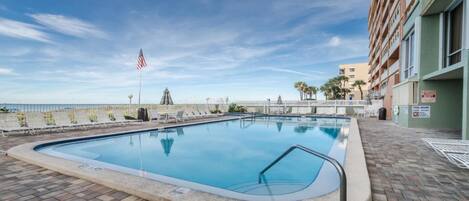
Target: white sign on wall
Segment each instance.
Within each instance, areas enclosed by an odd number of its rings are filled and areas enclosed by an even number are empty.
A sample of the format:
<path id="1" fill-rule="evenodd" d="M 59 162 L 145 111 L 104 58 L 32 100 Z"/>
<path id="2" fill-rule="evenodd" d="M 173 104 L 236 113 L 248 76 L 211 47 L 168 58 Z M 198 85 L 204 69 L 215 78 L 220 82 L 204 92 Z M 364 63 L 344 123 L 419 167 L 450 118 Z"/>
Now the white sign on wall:
<path id="1" fill-rule="evenodd" d="M 431 116 L 431 106 L 427 105 L 414 105 L 416 106 L 412 106 L 412 118 L 430 118 Z"/>

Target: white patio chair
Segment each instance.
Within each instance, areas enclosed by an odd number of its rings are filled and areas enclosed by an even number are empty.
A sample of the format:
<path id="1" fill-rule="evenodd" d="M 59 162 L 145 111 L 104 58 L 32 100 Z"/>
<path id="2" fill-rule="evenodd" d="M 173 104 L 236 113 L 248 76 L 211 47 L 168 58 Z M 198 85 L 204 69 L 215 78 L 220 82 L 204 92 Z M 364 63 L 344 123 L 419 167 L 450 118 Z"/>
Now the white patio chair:
<path id="1" fill-rule="evenodd" d="M 1 120 L 0 124 L 0 128 L 2 136 L 6 136 L 7 134 L 14 133 L 18 133 L 16 132 L 22 133 L 26 133 L 30 131 L 30 129 L 26 127 L 22 127 L 19 122 L 18 119 L 18 114 L 16 113 L 0 113 L 0 120 Z"/>

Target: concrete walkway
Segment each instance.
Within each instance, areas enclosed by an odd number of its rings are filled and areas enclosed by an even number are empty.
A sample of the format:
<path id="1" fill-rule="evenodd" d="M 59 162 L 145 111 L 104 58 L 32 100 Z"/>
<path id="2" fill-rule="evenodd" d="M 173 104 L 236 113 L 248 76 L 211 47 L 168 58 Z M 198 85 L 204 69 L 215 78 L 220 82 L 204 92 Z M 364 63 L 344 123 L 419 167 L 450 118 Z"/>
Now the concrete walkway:
<path id="1" fill-rule="evenodd" d="M 372 187 L 372 195 L 374 201 L 417 200 L 443 200 L 447 201 L 454 200 L 469 200 L 469 170 L 460 169 L 448 163 L 446 159 L 439 156 L 432 150 L 426 147 L 420 139 L 425 137 L 446 138 L 460 138 L 459 131 L 430 129 L 412 129 L 399 127 L 389 121 L 367 120 L 360 120 L 359 125 L 369 173 Z"/>

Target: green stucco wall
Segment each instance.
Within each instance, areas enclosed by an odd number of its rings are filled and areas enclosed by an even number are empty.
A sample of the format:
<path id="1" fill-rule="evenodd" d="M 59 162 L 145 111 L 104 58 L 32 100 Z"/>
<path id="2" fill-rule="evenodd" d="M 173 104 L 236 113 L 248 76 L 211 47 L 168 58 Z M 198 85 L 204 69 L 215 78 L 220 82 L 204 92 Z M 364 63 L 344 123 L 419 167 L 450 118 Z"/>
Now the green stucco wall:
<path id="1" fill-rule="evenodd" d="M 463 129 L 467 138 L 469 138 L 469 134 L 467 130 L 469 129 L 469 119 L 467 115 L 469 112 L 469 83 L 468 56 L 467 49 L 462 63 L 465 67 L 465 80 L 460 79 L 438 80 L 423 80 L 424 76 L 439 70 L 439 53 L 441 49 L 439 42 L 440 24 L 440 19 L 439 14 L 419 16 L 421 5 L 417 5 L 415 10 L 404 25 L 404 34 L 406 35 L 416 26 L 415 30 L 420 29 L 417 45 L 418 50 L 416 54 L 418 75 L 418 91 L 420 95 L 423 90 L 435 90 L 437 94 L 437 98 L 435 103 L 422 103 L 419 98 L 419 105 L 431 105 L 431 118 L 423 119 L 412 118 L 411 105 L 399 105 L 399 114 L 393 117 L 393 120 L 401 126 L 407 127 L 440 128 L 448 128 Z M 420 18 L 420 23 L 415 24 L 417 18 Z M 467 105 L 463 109 L 463 102 Z M 463 91 L 467 94 L 463 97 Z"/>
<path id="2" fill-rule="evenodd" d="M 463 101 L 462 114 L 463 112 L 462 125 L 463 139 L 469 139 L 469 50 L 467 46 L 463 51 L 463 57 L 464 71 L 463 92 Z"/>
<path id="3" fill-rule="evenodd" d="M 439 40 L 439 15 L 432 15 L 430 16 L 423 16 L 421 19 L 421 32 L 420 55 L 421 61 L 420 59 L 419 79 L 426 75 L 435 71 L 439 70 L 439 53 L 440 49 Z"/>
<path id="4" fill-rule="evenodd" d="M 463 126 L 461 125 L 462 119 L 462 102 L 463 80 L 434 80 L 430 81 L 419 81 L 419 91 L 426 90 L 435 90 L 437 94 L 437 98 L 435 103 L 422 103 L 419 101 L 420 105 L 431 105 L 431 118 L 427 119 L 414 119 L 411 117 L 409 117 L 409 126 L 412 127 L 440 128 L 454 128 L 459 129 Z"/>

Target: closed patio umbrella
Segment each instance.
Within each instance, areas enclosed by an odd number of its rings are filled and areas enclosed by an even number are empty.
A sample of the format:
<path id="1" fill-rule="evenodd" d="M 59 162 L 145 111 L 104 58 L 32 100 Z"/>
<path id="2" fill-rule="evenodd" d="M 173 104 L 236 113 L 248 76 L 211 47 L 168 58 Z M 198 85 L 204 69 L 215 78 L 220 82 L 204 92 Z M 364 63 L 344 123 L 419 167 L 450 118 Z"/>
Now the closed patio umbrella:
<path id="1" fill-rule="evenodd" d="M 164 152 L 166 155 L 167 156 L 169 156 L 171 149 L 173 142 L 174 144 L 174 139 L 172 138 L 168 138 L 167 134 L 165 139 L 161 139 L 161 141 L 160 141 L 163 148 Z"/>
<path id="2" fill-rule="evenodd" d="M 278 97 L 277 104 L 282 105 L 280 104 L 284 104 L 283 103 L 281 96 L 279 95 Z"/>
<path id="3" fill-rule="evenodd" d="M 282 132 L 281 131 L 283 125 L 283 122 L 276 122 L 278 132 Z"/>
<path id="4" fill-rule="evenodd" d="M 169 91 L 167 87 L 164 91 L 163 97 L 162 98 L 160 102 L 161 105 L 173 105 L 173 102 Z"/>

